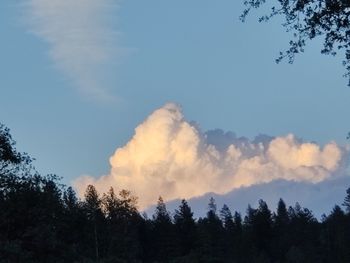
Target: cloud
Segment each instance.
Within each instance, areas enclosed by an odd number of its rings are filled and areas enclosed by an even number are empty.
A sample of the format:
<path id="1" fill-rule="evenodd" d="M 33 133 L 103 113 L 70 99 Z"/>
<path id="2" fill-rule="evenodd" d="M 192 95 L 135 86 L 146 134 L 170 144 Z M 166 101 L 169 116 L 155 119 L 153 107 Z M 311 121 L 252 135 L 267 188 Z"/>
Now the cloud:
<path id="1" fill-rule="evenodd" d="M 119 6 L 119 0 L 29 0 L 23 2 L 23 7 L 25 11 L 25 19 L 30 31 L 48 43 L 49 47 L 49 53 L 55 65 L 70 78 L 83 94 L 99 99 L 109 99 L 110 97 L 106 88 L 102 88 L 101 76 L 102 66 L 116 59 L 117 55 L 121 53 L 121 49 L 118 46 L 119 33 L 114 28 L 116 17 L 116 12 Z"/>
<path id="2" fill-rule="evenodd" d="M 87 184 L 94 184 L 100 192 L 104 192 L 111 186 L 119 189 L 124 188 L 133 191 L 139 198 L 140 207 L 145 208 L 154 203 L 159 195 L 168 201 L 180 198 L 190 198 L 202 195 L 209 192 L 224 194 L 237 188 L 270 182 L 279 179 L 298 182 L 318 183 L 343 173 L 346 165 L 345 161 L 347 151 L 332 141 L 322 147 L 314 143 L 304 142 L 291 134 L 280 137 L 258 136 L 252 141 L 243 137 L 238 138 L 233 132 L 224 133 L 221 129 L 203 133 L 196 124 L 188 121 L 184 117 L 181 109 L 177 104 L 170 103 L 153 112 L 146 120 L 135 129 L 135 134 L 125 146 L 118 148 L 110 160 L 111 170 L 109 174 L 96 179 L 90 176 L 84 176 L 77 179 L 75 184 L 79 192 L 83 193 Z"/>

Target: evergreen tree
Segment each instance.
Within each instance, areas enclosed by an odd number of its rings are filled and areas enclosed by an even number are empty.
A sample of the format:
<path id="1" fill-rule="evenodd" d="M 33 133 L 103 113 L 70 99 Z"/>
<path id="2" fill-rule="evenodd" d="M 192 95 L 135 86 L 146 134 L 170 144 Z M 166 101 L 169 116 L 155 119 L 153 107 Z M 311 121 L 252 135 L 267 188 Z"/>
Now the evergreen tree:
<path id="1" fill-rule="evenodd" d="M 225 251 L 224 240 L 224 230 L 222 222 L 216 212 L 217 207 L 215 201 L 215 200 L 212 196 L 209 201 L 207 214 L 206 218 L 200 219 L 198 222 L 198 229 L 199 239 L 198 241 L 199 245 L 198 250 L 199 258 L 200 262 L 221 262 L 224 258 Z"/>
<path id="2" fill-rule="evenodd" d="M 233 241 L 233 245 L 231 248 L 232 252 L 231 254 L 233 259 L 234 259 L 238 262 L 242 262 L 244 257 L 245 257 L 244 252 L 243 232 L 242 219 L 241 214 L 236 211 L 235 212 L 233 218 L 234 222 Z"/>
<path id="3" fill-rule="evenodd" d="M 179 209 L 175 211 L 174 219 L 177 236 L 177 241 L 179 244 L 179 253 L 182 257 L 190 254 L 194 250 L 196 237 L 196 223 L 193 217 L 193 213 L 186 200 L 182 199 Z"/>
<path id="4" fill-rule="evenodd" d="M 289 223 L 289 219 L 288 212 L 285 202 L 281 199 L 280 198 L 278 204 L 277 209 L 277 213 L 274 217 L 274 223 L 276 227 L 280 227 L 282 228 L 286 227 Z"/>
<path id="5" fill-rule="evenodd" d="M 88 185 L 85 194 L 85 199 L 84 206 L 87 217 L 91 225 L 91 230 L 89 231 L 91 234 L 90 242 L 87 242 L 91 247 L 94 252 L 94 257 L 96 261 L 99 261 L 101 254 L 101 246 L 100 248 L 101 235 L 103 224 L 103 214 L 101 208 L 101 200 L 98 193 L 93 185 Z"/>
<path id="6" fill-rule="evenodd" d="M 235 231 L 236 235 L 241 235 L 242 233 L 242 219 L 241 214 L 236 211 L 235 211 L 233 219 L 234 219 L 234 223 Z"/>
<path id="7" fill-rule="evenodd" d="M 172 223 L 171 217 L 169 212 L 167 211 L 166 206 L 162 197 L 159 197 L 155 212 L 155 213 L 153 216 L 153 220 L 155 224 L 156 224 L 163 225 L 161 224 L 167 225 Z"/>
<path id="8" fill-rule="evenodd" d="M 171 259 L 177 255 L 176 246 L 175 234 L 170 214 L 167 210 L 166 205 L 161 197 L 159 197 L 155 212 L 153 216 L 153 226 L 154 224 L 153 233 L 155 242 L 154 247 L 156 254 L 155 259 L 161 262 L 167 262 Z"/>
<path id="9" fill-rule="evenodd" d="M 350 262 L 350 253 L 349 249 L 350 243 L 350 227 L 347 221 L 346 215 L 342 209 L 337 205 L 336 205 L 328 217 L 326 217 L 323 223 L 323 242 L 325 242 L 324 246 L 326 249 L 326 257 L 328 262 Z"/>
<path id="10" fill-rule="evenodd" d="M 238 252 L 234 249 L 236 244 L 237 233 L 235 223 L 234 223 L 232 214 L 229 208 L 225 203 L 220 211 L 220 217 L 223 224 L 224 229 L 223 238 L 226 240 L 223 242 L 224 248 L 224 254 L 232 258 L 234 256 L 233 252 Z"/>
<path id="11" fill-rule="evenodd" d="M 235 211 L 234 216 L 225 204 L 218 215 L 215 200 L 210 198 L 206 217 L 194 220 L 192 210 L 184 199 L 175 213 L 173 221 L 162 198 L 159 199 L 153 218 L 141 217 L 137 209 L 137 198 L 130 191 L 122 190 L 117 196 L 112 188 L 100 198 L 94 186 L 87 186 L 84 201 L 79 201 L 71 187 L 66 188 L 59 183 L 59 178 L 54 175 L 42 176 L 33 169 L 30 163 L 19 161 L 12 156 L 17 156 L 17 151 L 8 147 L 14 147 L 10 137 L 0 142 L 0 149 L 6 149 L 0 155 L 0 163 L 6 163 L 0 173 L 0 262 L 26 262 L 30 263 L 63 262 L 74 262 L 79 263 L 98 262 L 102 263 L 113 262 L 147 263 L 164 262 L 180 263 L 189 262 L 304 262 L 350 262 L 350 234 L 349 189 L 344 202 L 346 214 L 339 206 L 335 206 L 331 213 L 323 218 L 322 223 L 318 222 L 309 209 L 301 207 L 298 203 L 288 209 L 281 198 L 273 217 L 266 203 L 260 199 L 257 210 L 249 206 L 243 224 L 241 215 Z"/>
<path id="12" fill-rule="evenodd" d="M 207 218 L 209 219 L 213 219 L 213 220 L 217 218 L 217 206 L 214 198 L 212 196 L 209 201 L 208 206 Z"/>
<path id="13" fill-rule="evenodd" d="M 350 214 L 350 187 L 346 190 L 346 194 L 347 194 L 344 200 L 343 205 L 345 208 L 347 213 Z"/>
<path id="14" fill-rule="evenodd" d="M 253 229 L 256 240 L 256 244 L 258 248 L 259 249 L 263 251 L 266 256 L 271 256 L 270 246 L 271 242 L 272 232 L 272 214 L 267 205 L 265 201 L 261 200 L 259 200 L 259 206 L 256 212 L 255 218 L 253 226 Z"/>
<path id="15" fill-rule="evenodd" d="M 220 211 L 220 216 L 224 227 L 227 231 L 232 232 L 234 227 L 233 217 L 231 212 L 229 208 L 225 203 Z"/>
<path id="16" fill-rule="evenodd" d="M 67 210 L 73 210 L 77 207 L 78 203 L 78 198 L 77 200 L 76 194 L 72 187 L 68 187 L 66 191 L 64 191 L 63 196 L 63 200 L 64 206 L 65 206 Z"/>
<path id="17" fill-rule="evenodd" d="M 85 251 L 85 245 L 82 244 L 81 239 L 85 240 L 88 239 L 87 230 L 86 232 L 88 221 L 85 212 L 81 204 L 78 200 L 75 192 L 72 187 L 68 187 L 63 194 L 63 205 L 64 209 L 60 233 L 60 238 L 65 244 L 65 254 L 69 260 L 73 260 L 77 261 L 84 255 Z"/>
<path id="18" fill-rule="evenodd" d="M 120 251 L 119 256 L 128 262 L 136 262 L 140 256 L 141 250 L 141 246 L 139 242 L 139 230 L 141 218 L 137 210 L 137 198 L 128 190 L 123 189 L 119 193 L 119 200 L 117 208 L 117 216 L 118 220 L 117 223 L 119 226 L 119 233 L 120 237 L 118 246 Z"/>
<path id="19" fill-rule="evenodd" d="M 249 260 L 254 262 L 259 261 L 271 260 L 271 252 L 272 228 L 272 215 L 267 205 L 263 200 L 259 200 L 259 207 L 256 209 L 254 209 L 249 205 L 247 209 L 247 214 L 244 221 L 245 235 L 245 245 L 249 252 Z"/>
<path id="20" fill-rule="evenodd" d="M 273 228 L 274 242 L 272 243 L 273 249 L 273 258 L 278 261 L 282 262 L 286 260 L 285 257 L 288 250 L 290 246 L 289 245 L 289 224 L 290 222 L 287 208 L 285 202 L 281 199 L 280 198 L 277 207 L 277 212 L 273 217 Z"/>
<path id="21" fill-rule="evenodd" d="M 291 248 L 294 247 L 294 251 L 300 251 L 299 256 L 303 255 L 303 261 L 308 262 L 321 262 L 322 253 L 320 241 L 320 230 L 319 225 L 317 220 L 309 209 L 301 207 L 299 203 L 296 203 L 295 207 L 290 207 L 288 211 L 289 216 L 290 220 L 289 243 Z"/>

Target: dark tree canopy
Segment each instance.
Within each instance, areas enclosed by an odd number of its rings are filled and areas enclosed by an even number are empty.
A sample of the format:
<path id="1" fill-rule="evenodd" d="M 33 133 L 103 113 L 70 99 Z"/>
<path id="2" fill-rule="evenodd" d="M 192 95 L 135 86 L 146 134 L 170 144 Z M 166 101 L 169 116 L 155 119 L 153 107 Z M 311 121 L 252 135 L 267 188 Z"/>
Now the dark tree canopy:
<path id="1" fill-rule="evenodd" d="M 214 198 L 209 199 L 208 211 L 205 217 L 196 219 L 187 201 L 183 199 L 174 214 L 168 211 L 163 199 L 159 198 L 154 214 L 151 218 L 141 217 L 137 208 L 137 199 L 129 190 L 121 190 L 115 193 L 113 187 L 106 193 L 99 194 L 93 185 L 88 186 L 83 200 L 79 199 L 72 188 L 60 184 L 58 176 L 52 175 L 42 176 L 33 169 L 27 169 L 31 159 L 21 157 L 14 147 L 14 143 L 7 129 L 1 126 L 0 139 L 0 149 L 6 149 L 0 157 L 0 163 L 8 163 L 7 167 L 0 172 L 0 262 L 23 263 L 61 263 L 65 262 L 86 263 L 142 263 L 218 263 L 235 262 L 239 263 L 256 262 L 350 262 L 350 189 L 348 189 L 344 200 L 345 212 L 338 205 L 320 222 L 314 217 L 311 211 L 297 204 L 288 209 L 282 198 L 278 203 L 277 210 L 272 212 L 265 201 L 260 200 L 257 208 L 249 206 L 243 222 L 239 212 L 232 212 L 226 204 L 218 211 Z"/>
<path id="2" fill-rule="evenodd" d="M 244 21 L 251 10 L 259 8 L 264 4 L 268 3 L 272 4 L 272 9 L 269 13 L 259 18 L 259 21 L 269 21 L 271 17 L 282 16 L 284 19 L 283 27 L 285 27 L 287 31 L 292 33 L 292 38 L 289 43 L 289 49 L 284 52 L 280 52 L 280 56 L 275 61 L 279 62 L 286 57 L 291 64 L 293 62 L 296 54 L 304 52 L 304 47 L 308 41 L 320 37 L 324 38 L 323 46 L 321 53 L 325 54 L 336 55 L 340 50 L 344 51 L 343 65 L 345 66 L 346 70 L 345 76 L 349 78 L 349 87 L 350 85 L 350 22 L 349 18 L 350 14 L 350 0 L 280 0 L 276 1 L 258 0 L 245 0 L 244 4 L 246 8 L 241 16 L 241 20 Z"/>

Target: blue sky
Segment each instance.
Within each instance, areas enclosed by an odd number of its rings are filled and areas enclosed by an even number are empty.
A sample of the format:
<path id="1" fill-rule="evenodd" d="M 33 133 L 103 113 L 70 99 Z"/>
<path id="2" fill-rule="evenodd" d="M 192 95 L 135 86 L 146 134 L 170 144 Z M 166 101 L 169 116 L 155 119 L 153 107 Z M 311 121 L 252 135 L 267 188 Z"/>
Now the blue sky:
<path id="1" fill-rule="evenodd" d="M 287 47 L 289 35 L 285 33 L 278 20 L 274 20 L 267 24 L 259 24 L 253 14 L 243 25 L 238 18 L 243 8 L 241 2 L 224 0 L 218 2 L 203 0 L 183 1 L 144 1 L 126 0 L 120 3 L 120 8 L 109 13 L 110 25 L 122 34 L 118 37 L 118 45 L 122 48 L 121 55 L 97 68 L 100 85 L 106 87 L 117 99 L 113 101 L 100 101 L 78 91 L 77 85 L 66 73 L 57 68 L 49 55 L 50 44 L 37 35 L 31 33 L 28 18 L 24 16 L 21 1 L 3 1 L 0 5 L 0 27 L 1 37 L 0 52 L 1 90 L 0 103 L 1 121 L 10 128 L 19 148 L 37 159 L 36 166 L 42 173 L 54 173 L 64 177 L 66 183 L 83 174 L 99 175 L 108 173 L 109 167 L 108 159 L 118 147 L 123 146 L 134 133 L 134 128 L 155 109 L 170 101 L 181 104 L 187 119 L 196 121 L 203 131 L 218 128 L 235 132 L 240 136 L 253 137 L 261 133 L 276 136 L 292 133 L 301 138 L 323 144 L 333 140 L 341 144 L 347 143 L 345 137 L 350 128 L 348 123 L 350 90 L 346 85 L 340 57 L 328 57 L 320 54 L 320 42 L 308 45 L 306 53 L 298 57 L 293 65 L 284 62 L 276 66 L 274 61 L 279 51 Z"/>

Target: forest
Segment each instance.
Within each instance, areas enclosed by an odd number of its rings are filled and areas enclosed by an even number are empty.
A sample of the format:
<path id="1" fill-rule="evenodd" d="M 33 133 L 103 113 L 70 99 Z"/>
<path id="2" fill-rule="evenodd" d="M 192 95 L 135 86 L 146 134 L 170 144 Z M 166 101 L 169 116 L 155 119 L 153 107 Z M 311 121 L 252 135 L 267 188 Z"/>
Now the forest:
<path id="1" fill-rule="evenodd" d="M 333 210 L 319 220 L 306 208 L 297 203 L 289 207 L 283 200 L 279 200 L 276 210 L 272 211 L 264 201 L 260 200 L 257 209 L 248 205 L 245 216 L 235 212 L 231 212 L 229 207 L 225 205 L 219 210 L 212 197 L 209 201 L 206 217 L 195 218 L 187 201 L 182 199 L 177 210 L 171 212 L 167 210 L 165 202 L 160 196 L 153 215 L 149 217 L 137 210 L 137 197 L 127 190 L 116 191 L 112 188 L 106 193 L 99 194 L 93 185 L 88 186 L 83 199 L 79 199 L 72 188 L 61 184 L 58 175 L 42 175 L 37 172 L 29 155 L 18 151 L 8 128 L 0 124 L 0 262 L 98 262 L 102 263 L 113 262 L 272 262 L 350 262 L 350 187 L 344 195 L 344 203 L 334 206 Z"/>

